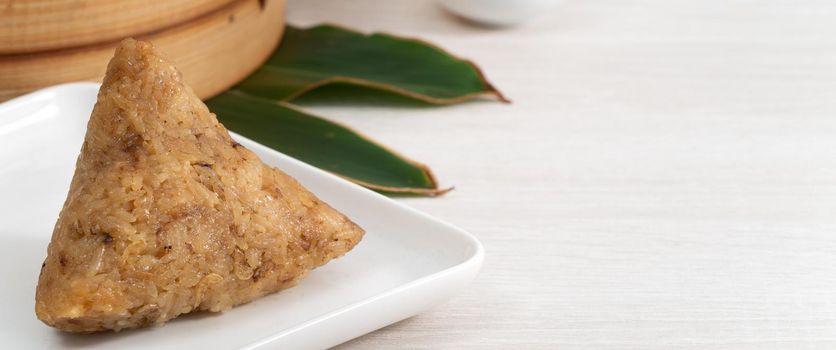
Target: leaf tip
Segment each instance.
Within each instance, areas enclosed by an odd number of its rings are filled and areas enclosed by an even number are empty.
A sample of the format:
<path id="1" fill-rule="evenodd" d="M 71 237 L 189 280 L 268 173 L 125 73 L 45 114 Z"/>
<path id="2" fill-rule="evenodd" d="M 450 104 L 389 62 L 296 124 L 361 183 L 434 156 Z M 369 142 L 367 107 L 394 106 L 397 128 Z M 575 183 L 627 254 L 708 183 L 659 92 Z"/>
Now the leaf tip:
<path id="1" fill-rule="evenodd" d="M 475 71 L 479 79 L 485 88 L 485 92 L 495 97 L 500 102 L 509 104 L 513 102 L 508 98 L 488 80 L 486 76 L 480 67 L 473 61 L 469 59 L 461 59 L 465 62 Z"/>
<path id="2" fill-rule="evenodd" d="M 500 102 L 507 104 L 511 104 L 514 102 L 508 98 L 500 91 L 496 88 L 490 83 L 486 81 L 485 82 L 485 83 L 491 94 Z"/>
<path id="3" fill-rule="evenodd" d="M 451 186 L 446 188 L 441 189 L 437 189 L 429 196 L 435 197 L 442 196 L 454 190 L 455 188 L 455 186 Z"/>

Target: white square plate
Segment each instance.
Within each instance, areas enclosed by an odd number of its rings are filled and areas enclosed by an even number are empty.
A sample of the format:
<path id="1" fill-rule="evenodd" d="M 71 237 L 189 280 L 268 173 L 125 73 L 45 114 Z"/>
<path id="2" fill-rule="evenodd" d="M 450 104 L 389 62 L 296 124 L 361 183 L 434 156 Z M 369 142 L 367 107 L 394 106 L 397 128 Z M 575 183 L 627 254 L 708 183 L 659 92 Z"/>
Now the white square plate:
<path id="1" fill-rule="evenodd" d="M 78 348 L 123 349 L 187 349 L 323 348 L 335 345 L 415 314 L 449 297 L 475 277 L 483 261 L 483 247 L 472 235 L 385 197 L 350 183 L 237 135 L 232 136 L 260 156 L 262 160 L 292 175 L 318 196 L 351 218 L 367 231 L 363 241 L 345 256 L 315 270 L 296 287 L 263 298 L 221 314 L 201 313 L 183 316 L 163 326 L 139 330 L 87 335 L 64 334 L 41 323 L 34 315 L 34 294 L 40 269 L 55 221 L 65 198 L 99 84 L 79 83 L 55 86 L 0 104 L 0 282 L 0 349 Z"/>

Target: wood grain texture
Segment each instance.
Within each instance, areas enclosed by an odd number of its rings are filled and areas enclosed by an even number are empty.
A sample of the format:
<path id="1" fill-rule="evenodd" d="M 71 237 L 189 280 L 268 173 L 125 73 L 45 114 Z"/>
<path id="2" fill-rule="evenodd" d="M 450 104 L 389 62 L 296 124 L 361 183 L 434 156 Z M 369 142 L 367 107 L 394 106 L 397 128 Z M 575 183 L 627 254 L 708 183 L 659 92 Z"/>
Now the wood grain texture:
<path id="1" fill-rule="evenodd" d="M 285 0 L 279 0 L 237 0 L 217 10 L 158 32 L 134 36 L 135 39 L 150 41 L 161 51 L 173 60 L 189 84 L 200 98 L 208 98 L 227 89 L 257 69 L 272 53 L 280 40 L 284 27 Z M 0 55 L 0 101 L 51 85 L 77 81 L 100 81 L 119 40 L 77 48 L 18 55 Z"/>
<path id="2" fill-rule="evenodd" d="M 444 13 L 432 0 L 407 2 L 298 0 L 289 2 L 289 21 L 299 25 L 332 22 L 364 30 L 381 30 L 424 38 L 477 62 L 514 104 L 472 103 L 445 108 L 317 107 L 312 110 L 353 126 L 412 157 L 432 165 L 443 185 L 456 185 L 456 190 L 438 199 L 403 198 L 407 204 L 460 225 L 477 235 L 486 246 L 486 263 L 478 279 L 462 294 L 430 311 L 339 346 L 346 349 L 836 349 L 836 98 L 836 2 L 745 1 L 595 0 L 574 1 L 522 27 L 504 30 L 474 28 Z"/>
<path id="3" fill-rule="evenodd" d="M 137 0 L 0 0 L 0 55 L 53 50 L 113 41 L 129 36 L 136 36 L 150 33 L 204 15 L 236 0 L 171 0 L 159 1 Z"/>

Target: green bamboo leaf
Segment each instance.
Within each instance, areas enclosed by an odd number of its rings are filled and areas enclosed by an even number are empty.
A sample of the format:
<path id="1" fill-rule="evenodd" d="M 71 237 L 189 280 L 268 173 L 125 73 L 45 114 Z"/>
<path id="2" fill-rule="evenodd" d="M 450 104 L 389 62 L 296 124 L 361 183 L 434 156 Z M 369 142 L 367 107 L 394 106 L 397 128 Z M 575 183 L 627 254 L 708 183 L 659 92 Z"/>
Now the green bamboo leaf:
<path id="1" fill-rule="evenodd" d="M 290 101 L 316 88 L 337 83 L 348 84 L 392 92 L 433 104 L 451 104 L 483 96 L 492 96 L 508 103 L 506 98 L 488 82 L 476 66 L 469 61 L 456 58 L 443 50 L 423 41 L 402 38 L 380 33 L 368 35 L 329 25 L 324 25 L 305 29 L 288 26 L 279 48 L 263 66 L 232 89 L 252 95 L 282 101 Z"/>
<path id="2" fill-rule="evenodd" d="M 205 102 L 210 109 L 226 127 L 251 139 L 312 165 L 339 175 L 351 181 L 382 192 L 434 195 L 442 194 L 449 190 L 439 189 L 430 170 L 424 165 L 408 159 L 368 139 L 362 135 L 344 126 L 304 112 L 286 103 L 247 95 L 236 91 L 227 91 Z"/>

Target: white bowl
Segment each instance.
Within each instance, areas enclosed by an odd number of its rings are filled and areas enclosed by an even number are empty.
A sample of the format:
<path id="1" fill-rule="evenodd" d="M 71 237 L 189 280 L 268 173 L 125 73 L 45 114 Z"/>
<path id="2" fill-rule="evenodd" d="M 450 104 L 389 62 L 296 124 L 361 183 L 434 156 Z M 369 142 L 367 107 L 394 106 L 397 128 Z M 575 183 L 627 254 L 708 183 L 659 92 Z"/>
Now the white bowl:
<path id="1" fill-rule="evenodd" d="M 540 14 L 564 2 L 564 0 L 441 0 L 440 3 L 448 10 L 453 13 L 466 19 L 486 25 L 495 26 L 509 26 L 519 24 Z"/>

